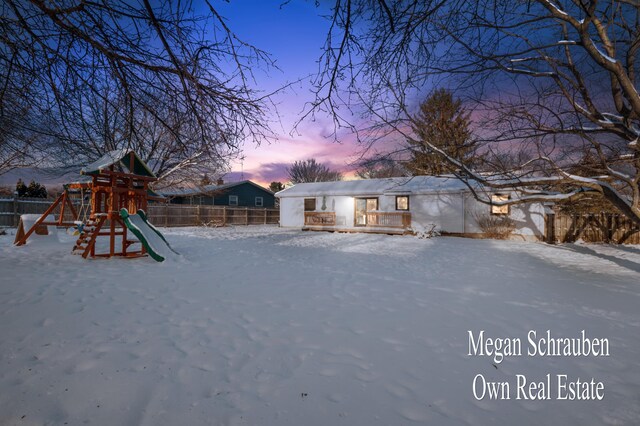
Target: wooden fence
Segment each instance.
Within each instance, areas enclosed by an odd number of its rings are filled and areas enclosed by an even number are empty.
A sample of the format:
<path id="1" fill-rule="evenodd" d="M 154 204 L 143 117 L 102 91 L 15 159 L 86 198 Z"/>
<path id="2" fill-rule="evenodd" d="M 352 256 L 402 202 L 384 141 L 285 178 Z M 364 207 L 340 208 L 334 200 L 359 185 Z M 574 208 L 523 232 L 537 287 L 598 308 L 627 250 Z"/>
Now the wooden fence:
<path id="1" fill-rule="evenodd" d="M 0 198 L 0 227 L 17 227 L 21 214 L 39 214 L 44 213 L 54 200 L 38 198 Z"/>
<path id="2" fill-rule="evenodd" d="M 586 242 L 597 242 L 627 244 L 640 244 L 640 227 L 624 216 L 607 213 L 593 214 L 571 215 L 559 213 L 550 216 L 547 222 L 547 231 L 548 239 L 553 239 L 553 242 L 565 243 L 574 242 L 580 239 Z"/>
<path id="3" fill-rule="evenodd" d="M 147 211 L 149 221 L 155 225 L 171 227 L 184 226 L 214 226 L 268 224 L 279 224 L 279 209 L 218 206 L 192 205 L 158 204 L 149 204 Z M 17 227 L 21 214 L 33 214 L 44 213 L 53 201 L 45 199 L 11 198 L 0 198 L 0 227 Z M 69 216 L 66 220 L 72 220 Z"/>
<path id="4" fill-rule="evenodd" d="M 148 215 L 149 221 L 155 225 L 168 227 L 191 226 L 199 226 L 203 225 L 210 226 L 243 225 L 274 224 L 279 224 L 279 209 L 235 207 L 224 206 L 190 205 L 160 204 L 151 204 L 148 208 Z"/>

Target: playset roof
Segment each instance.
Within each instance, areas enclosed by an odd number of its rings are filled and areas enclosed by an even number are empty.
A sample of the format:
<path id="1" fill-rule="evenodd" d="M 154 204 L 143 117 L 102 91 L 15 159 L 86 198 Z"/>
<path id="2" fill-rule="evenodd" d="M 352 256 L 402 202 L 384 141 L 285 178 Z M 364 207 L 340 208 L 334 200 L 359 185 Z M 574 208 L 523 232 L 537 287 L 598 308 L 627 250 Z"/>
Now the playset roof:
<path id="1" fill-rule="evenodd" d="M 110 151 L 94 162 L 82 168 L 80 174 L 89 175 L 97 174 L 113 165 L 121 169 L 119 171 L 126 171 L 135 175 L 157 178 L 155 175 L 143 160 L 133 151 L 126 149 L 120 149 L 118 150 Z M 133 154 L 134 158 L 134 163 L 133 170 L 130 170 L 129 154 Z"/>

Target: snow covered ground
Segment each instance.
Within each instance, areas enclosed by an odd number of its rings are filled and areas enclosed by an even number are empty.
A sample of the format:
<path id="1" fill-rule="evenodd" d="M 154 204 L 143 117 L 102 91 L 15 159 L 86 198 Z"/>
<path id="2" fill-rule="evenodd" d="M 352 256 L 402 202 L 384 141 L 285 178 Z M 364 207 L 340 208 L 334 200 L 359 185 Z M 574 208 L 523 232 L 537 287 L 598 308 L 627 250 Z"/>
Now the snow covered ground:
<path id="1" fill-rule="evenodd" d="M 555 247 L 531 243 L 442 238 L 427 240 L 398 236 L 299 232 L 270 227 L 217 228 L 162 229 L 173 248 L 183 255 L 159 264 L 150 259 L 85 260 L 70 253 L 74 238 L 60 231 L 56 237 L 35 239 L 24 247 L 13 248 L 13 235 L 0 236 L 0 425 L 55 425 L 342 425 L 639 424 L 640 414 L 640 248 L 597 245 L 564 245 Z M 549 374 L 604 382 L 606 396 L 600 401 L 516 400 L 516 374 L 539 383 Z M 565 337 L 587 336 L 609 339 L 609 357 L 528 357 L 526 343 L 529 330 Z M 500 363 L 490 356 L 469 356 L 469 331 L 492 337 L 522 338 L 524 355 L 507 357 Z M 479 373 L 488 381 L 511 383 L 510 400 L 475 399 L 471 383 Z"/>

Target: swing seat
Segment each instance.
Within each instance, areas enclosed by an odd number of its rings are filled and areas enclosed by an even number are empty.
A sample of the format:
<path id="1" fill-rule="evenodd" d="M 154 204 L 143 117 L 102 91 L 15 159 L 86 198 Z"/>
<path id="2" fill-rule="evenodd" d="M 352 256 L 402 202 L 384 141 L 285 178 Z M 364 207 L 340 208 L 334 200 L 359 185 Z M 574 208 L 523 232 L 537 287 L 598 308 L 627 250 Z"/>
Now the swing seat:
<path id="1" fill-rule="evenodd" d="M 74 221 L 76 228 L 73 234 L 74 235 L 78 235 L 82 233 L 85 225 L 85 223 L 81 221 Z"/>

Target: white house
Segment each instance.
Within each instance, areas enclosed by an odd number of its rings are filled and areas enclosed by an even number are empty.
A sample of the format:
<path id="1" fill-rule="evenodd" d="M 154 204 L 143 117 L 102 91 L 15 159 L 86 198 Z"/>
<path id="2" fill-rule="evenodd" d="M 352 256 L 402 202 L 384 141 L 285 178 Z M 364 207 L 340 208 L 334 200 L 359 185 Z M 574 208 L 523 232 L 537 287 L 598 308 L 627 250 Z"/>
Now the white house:
<path id="1" fill-rule="evenodd" d="M 477 201 L 464 183 L 451 177 L 416 176 L 408 178 L 393 178 L 297 184 L 275 194 L 280 200 L 280 226 L 316 230 L 363 232 L 402 233 L 433 225 L 442 233 L 472 236 L 483 234 L 477 222 L 482 216 L 507 215 L 515 222 L 514 235 L 527 240 L 543 240 L 545 228 L 545 208 L 540 202 L 511 206 L 491 206 Z M 493 192 L 489 195 L 496 201 L 507 199 L 513 194 Z"/>

